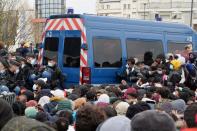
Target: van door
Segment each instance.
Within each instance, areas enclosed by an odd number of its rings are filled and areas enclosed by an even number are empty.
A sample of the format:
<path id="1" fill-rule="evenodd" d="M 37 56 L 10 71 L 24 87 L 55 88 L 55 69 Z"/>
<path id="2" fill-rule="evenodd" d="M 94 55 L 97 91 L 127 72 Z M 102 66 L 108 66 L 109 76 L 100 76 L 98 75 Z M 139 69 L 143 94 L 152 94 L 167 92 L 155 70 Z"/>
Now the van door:
<path id="1" fill-rule="evenodd" d="M 80 74 L 80 59 L 81 41 L 81 32 L 77 30 L 67 30 L 65 31 L 61 31 L 61 44 L 60 64 L 59 62 L 61 70 L 67 75 L 67 78 L 66 83 L 73 84 L 79 84 Z"/>
<path id="2" fill-rule="evenodd" d="M 54 59 L 54 57 L 57 63 L 59 62 L 58 56 L 59 52 L 60 47 L 59 49 L 60 43 L 59 45 L 60 41 L 60 32 L 58 31 L 46 31 L 46 36 L 44 41 L 44 45 L 43 60 L 43 64 L 46 65 L 47 65 L 47 60 L 50 59 Z M 59 67 L 59 64 L 58 65 Z"/>

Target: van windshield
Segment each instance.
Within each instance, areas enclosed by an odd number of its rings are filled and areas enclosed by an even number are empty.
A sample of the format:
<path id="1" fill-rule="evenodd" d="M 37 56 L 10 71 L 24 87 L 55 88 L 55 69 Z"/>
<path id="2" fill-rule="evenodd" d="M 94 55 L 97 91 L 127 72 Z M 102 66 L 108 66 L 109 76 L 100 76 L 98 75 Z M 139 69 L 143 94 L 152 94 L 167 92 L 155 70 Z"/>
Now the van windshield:
<path id="1" fill-rule="evenodd" d="M 66 67 L 73 67 L 77 68 L 80 67 L 80 56 L 81 42 L 81 38 L 79 37 L 66 37 L 64 40 L 64 49 L 63 62 L 63 66 Z"/>
<path id="2" fill-rule="evenodd" d="M 48 36 L 45 40 L 44 51 L 44 64 L 47 64 L 47 60 L 49 59 L 53 59 L 56 60 L 57 63 L 58 53 L 59 40 L 60 39 L 56 37 L 52 37 L 48 38 Z"/>

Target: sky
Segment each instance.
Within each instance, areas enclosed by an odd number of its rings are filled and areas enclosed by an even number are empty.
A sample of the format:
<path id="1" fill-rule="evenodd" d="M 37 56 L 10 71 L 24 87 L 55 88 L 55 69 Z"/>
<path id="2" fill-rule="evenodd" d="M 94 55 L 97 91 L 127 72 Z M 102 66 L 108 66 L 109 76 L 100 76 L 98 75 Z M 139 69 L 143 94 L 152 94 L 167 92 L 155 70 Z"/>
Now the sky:
<path id="1" fill-rule="evenodd" d="M 96 0 L 66 0 L 66 4 L 67 8 L 70 7 L 74 8 L 74 13 L 77 14 L 81 14 L 85 13 L 92 14 L 96 14 Z M 34 0 L 28 0 L 30 6 L 33 8 Z"/>
<path id="2" fill-rule="evenodd" d="M 67 7 L 73 7 L 75 11 L 76 14 L 79 14 L 77 13 L 81 14 L 86 13 L 91 14 L 95 14 L 96 12 L 96 0 L 67 0 Z"/>

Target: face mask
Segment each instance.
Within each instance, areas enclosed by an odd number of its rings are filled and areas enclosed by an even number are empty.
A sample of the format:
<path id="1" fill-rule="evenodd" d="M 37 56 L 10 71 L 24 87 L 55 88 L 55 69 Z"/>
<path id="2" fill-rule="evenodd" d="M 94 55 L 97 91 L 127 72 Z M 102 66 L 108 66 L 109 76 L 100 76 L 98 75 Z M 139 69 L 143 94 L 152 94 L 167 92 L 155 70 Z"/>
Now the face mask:
<path id="1" fill-rule="evenodd" d="M 170 69 L 173 70 L 173 65 L 170 65 Z"/>
<path id="2" fill-rule="evenodd" d="M 37 89 L 37 85 L 35 83 L 32 88 L 35 92 Z"/>
<path id="3" fill-rule="evenodd" d="M 18 74 L 19 73 L 19 69 L 16 69 L 15 74 Z"/>
<path id="4" fill-rule="evenodd" d="M 36 63 L 36 59 L 32 59 L 34 60 L 31 60 L 31 65 L 35 65 Z"/>
<path id="5" fill-rule="evenodd" d="M 5 70 L 1 70 L 0 72 L 1 74 L 5 73 Z"/>
<path id="6" fill-rule="evenodd" d="M 54 64 L 49 62 L 48 65 L 50 67 L 54 67 Z"/>
<path id="7" fill-rule="evenodd" d="M 158 74 L 162 74 L 162 71 L 157 71 Z"/>
<path id="8" fill-rule="evenodd" d="M 130 65 L 126 64 L 126 68 L 129 68 L 129 66 Z"/>
<path id="9" fill-rule="evenodd" d="M 21 68 L 24 68 L 25 66 L 25 64 L 23 64 L 22 63 Z"/>
<path id="10" fill-rule="evenodd" d="M 195 92 L 195 96 L 197 97 L 197 92 Z"/>

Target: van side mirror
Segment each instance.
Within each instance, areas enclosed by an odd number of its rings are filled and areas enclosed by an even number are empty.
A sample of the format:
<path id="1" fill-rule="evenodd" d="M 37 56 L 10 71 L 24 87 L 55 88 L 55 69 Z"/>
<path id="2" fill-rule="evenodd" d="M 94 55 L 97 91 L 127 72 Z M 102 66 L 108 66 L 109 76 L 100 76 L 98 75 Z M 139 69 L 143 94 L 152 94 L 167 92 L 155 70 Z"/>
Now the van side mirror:
<path id="1" fill-rule="evenodd" d="M 83 49 L 84 50 L 88 50 L 88 45 L 84 43 L 81 45 L 82 50 Z"/>

